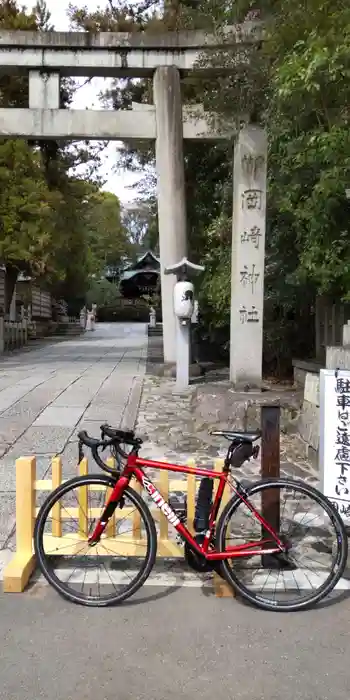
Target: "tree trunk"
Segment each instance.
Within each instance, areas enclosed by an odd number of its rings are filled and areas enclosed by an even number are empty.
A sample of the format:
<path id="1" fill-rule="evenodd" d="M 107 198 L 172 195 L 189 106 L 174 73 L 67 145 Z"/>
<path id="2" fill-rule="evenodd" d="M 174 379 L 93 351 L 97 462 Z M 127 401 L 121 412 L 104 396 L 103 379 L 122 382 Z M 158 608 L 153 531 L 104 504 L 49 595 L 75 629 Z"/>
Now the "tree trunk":
<path id="1" fill-rule="evenodd" d="M 16 284 L 19 270 L 16 265 L 6 264 L 5 285 L 5 313 L 9 314 L 11 304 Z"/>

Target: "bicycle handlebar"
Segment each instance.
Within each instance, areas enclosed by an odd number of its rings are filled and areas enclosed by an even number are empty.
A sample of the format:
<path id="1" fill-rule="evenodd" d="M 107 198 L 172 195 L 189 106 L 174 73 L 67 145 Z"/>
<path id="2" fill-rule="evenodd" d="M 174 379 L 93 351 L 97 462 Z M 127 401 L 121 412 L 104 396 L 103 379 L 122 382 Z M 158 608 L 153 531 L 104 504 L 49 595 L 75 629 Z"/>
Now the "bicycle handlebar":
<path id="1" fill-rule="evenodd" d="M 140 447 L 143 441 L 135 437 L 134 431 L 115 429 L 106 424 L 100 426 L 101 432 L 101 440 L 92 437 L 88 435 L 87 431 L 83 430 L 78 433 L 79 445 L 85 445 L 91 449 L 92 456 L 93 458 L 100 468 L 109 473 L 115 474 L 116 470 L 108 466 L 101 458 L 98 452 L 99 448 L 105 449 L 109 446 L 113 448 L 114 455 L 118 460 L 118 456 L 126 460 L 129 454 L 123 450 L 120 445 L 122 443 L 130 445 L 133 449 Z M 106 435 L 109 439 L 108 440 L 104 439 Z"/>
<path id="2" fill-rule="evenodd" d="M 139 441 L 135 437 L 134 431 L 130 430 L 125 430 L 117 429 L 113 428 L 107 424 L 100 425 L 102 440 L 105 435 L 111 439 L 117 440 L 126 444 L 129 444 L 133 446 L 137 443 L 138 445 Z"/>
<path id="3" fill-rule="evenodd" d="M 78 433 L 78 437 L 81 443 L 82 443 L 91 449 L 93 449 L 103 445 L 103 441 L 98 440 L 88 435 L 87 431 L 83 430 Z"/>
<path id="4" fill-rule="evenodd" d="M 81 431 L 78 433 L 79 443 L 79 459 L 80 461 L 83 455 L 81 451 L 81 446 L 84 445 L 90 448 L 93 458 L 99 467 L 103 470 L 109 473 L 113 473 L 116 471 L 107 465 L 101 458 L 97 450 L 102 447 L 104 450 L 110 443 L 111 445 L 110 441 L 102 441 L 94 438 L 88 435 L 87 431 Z"/>

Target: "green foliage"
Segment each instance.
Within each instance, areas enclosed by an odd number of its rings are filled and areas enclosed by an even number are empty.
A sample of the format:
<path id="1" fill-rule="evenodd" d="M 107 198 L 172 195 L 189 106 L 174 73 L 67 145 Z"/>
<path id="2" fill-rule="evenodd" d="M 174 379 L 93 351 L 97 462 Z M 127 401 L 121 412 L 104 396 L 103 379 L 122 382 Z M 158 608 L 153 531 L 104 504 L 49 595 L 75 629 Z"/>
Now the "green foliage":
<path id="1" fill-rule="evenodd" d="M 312 355 L 313 347 L 312 314 L 316 294 L 349 298 L 350 282 L 350 204 L 344 192 L 350 185 L 349 99 L 350 95 L 350 8 L 341 0 L 307 0 L 292 2 L 232 2 L 230 12 L 211 0 L 203 0 L 202 15 L 211 16 L 211 24 L 219 32 L 234 21 L 252 18 L 251 9 L 264 21 L 264 43 L 227 49 L 225 59 L 228 66 L 236 66 L 235 75 L 221 78 L 215 87 L 211 84 L 202 84 L 202 100 L 206 108 L 218 114 L 225 125 L 237 123 L 237 114 L 249 112 L 250 118 L 266 125 L 269 133 L 269 151 L 265 311 L 265 359 L 281 371 L 281 359 L 288 365 L 292 354 Z M 210 272 L 204 289 L 215 320 L 225 323 L 223 298 L 228 298 L 222 283 L 225 278 L 225 255 L 214 270 Z M 212 65 L 219 58 L 213 55 L 199 59 Z M 241 65 L 236 61 L 238 57 L 247 59 Z M 193 12 L 193 27 L 197 13 Z"/>
<path id="2" fill-rule="evenodd" d="M 53 251 L 55 247 L 55 236 L 53 228 L 53 216 L 55 200 L 48 189 L 45 179 L 45 175 L 41 160 L 40 153 L 33 153 L 32 149 L 22 140 L 0 142 L 0 257 L 2 261 L 27 270 L 37 276 L 42 275 L 51 269 L 53 262 Z"/>
<path id="3" fill-rule="evenodd" d="M 51 245 L 53 241 L 52 234 L 52 218 L 54 199 L 50 194 L 46 182 L 43 164 L 39 153 L 22 140 L 10 141 L 0 141 L 0 256 L 2 264 L 41 275 L 52 263 Z M 0 78 L 0 107 L 26 107 L 28 103 L 28 78 L 2 74 Z M 0 29 L 35 30 L 37 26 L 35 14 L 20 8 L 15 0 L 5 0 L 0 3 Z"/>
<path id="4" fill-rule="evenodd" d="M 212 79 L 183 79 L 183 98 L 187 103 L 201 103 L 220 118 L 224 126 L 237 127 L 241 116 L 267 126 L 269 134 L 268 193 L 265 296 L 265 359 L 268 366 L 281 372 L 289 365 L 292 353 L 312 354 L 312 310 L 317 293 L 350 299 L 350 204 L 344 192 L 350 187 L 350 7 L 342 0 L 237 0 L 227 3 L 210 0 L 170 0 L 163 5 L 147 0 L 132 3 L 119 0 L 90 13 L 87 8 L 70 7 L 72 24 L 79 30 L 149 32 L 189 28 L 207 28 L 221 36 L 233 22 L 264 20 L 263 41 L 259 24 L 254 31 L 258 42 L 228 43 L 225 51 L 200 57 L 200 62 L 214 65 L 224 60 L 234 71 Z M 124 149 L 124 164 L 144 174 L 142 196 L 135 209 L 122 215 L 114 195 L 101 194 L 96 176 L 100 152 L 80 145 L 74 148 L 50 143 L 41 146 L 43 162 L 33 147 L 32 156 L 44 211 L 39 215 L 37 200 L 31 196 L 29 165 L 22 183 L 19 173 L 13 189 L 28 193 L 32 213 L 22 226 L 22 207 L 14 195 L 8 195 L 15 233 L 12 249 L 6 236 L 1 244 L 4 257 L 14 260 L 20 249 L 23 265 L 29 264 L 23 244 L 32 239 L 37 270 L 48 270 L 67 290 L 84 289 L 91 273 L 99 274 L 105 263 L 113 265 L 124 255 L 150 248 L 156 252 L 158 238 L 152 146 L 138 144 Z M 232 145 L 185 143 L 185 158 L 190 256 L 207 268 L 199 283 L 203 333 L 224 347 L 229 337 L 232 182 Z M 105 96 L 105 102 L 116 109 L 129 109 L 132 101 L 151 102 L 152 94 L 151 80 L 117 80 Z M 44 4 L 32 15 L 21 13 L 13 0 L 0 4 L 0 26 L 48 27 Z M 24 78 L 0 77 L 1 104 L 26 105 L 26 83 Z M 73 88 L 67 81 L 62 96 L 62 106 L 69 104 Z M 49 221 L 43 236 L 45 218 L 52 216 L 59 244 L 52 239 Z M 84 177 L 76 178 L 76 165 L 87 163 Z M 0 184 L 11 190 L 0 167 Z M 34 234 L 35 211 L 38 215 L 38 227 Z M 43 165 L 49 193 L 42 177 Z"/>
<path id="5" fill-rule="evenodd" d="M 289 218 L 297 243 L 298 257 L 295 276 L 302 282 L 307 281 L 314 285 L 318 293 L 347 296 L 350 289 L 350 231 L 349 204 L 344 193 L 350 182 L 350 134 L 349 130 L 350 70 L 350 9 L 341 1 L 320 3 L 310 0 L 303 19 L 301 4 L 297 3 L 293 13 L 289 7 L 282 30 L 271 32 L 269 45 L 276 53 L 277 59 L 274 64 L 271 77 L 272 104 L 269 112 L 271 136 L 270 197 L 277 211 L 276 228 L 284 216 Z"/>
<path id="6" fill-rule="evenodd" d="M 229 343 L 230 309 L 231 281 L 231 218 L 227 215 L 221 214 L 204 231 L 205 249 L 200 259 L 206 270 L 198 284 L 199 298 L 201 333 L 205 338 L 227 352 Z"/>
<path id="7" fill-rule="evenodd" d="M 138 322 L 147 323 L 149 320 L 149 310 L 146 304 L 142 300 L 138 300 L 137 304 L 126 304 L 120 303 L 102 307 L 98 309 L 98 320 L 101 322 L 116 322 L 123 323 Z M 159 316 L 157 320 L 162 320 Z"/>
<path id="8" fill-rule="evenodd" d="M 115 284 L 105 279 L 91 279 L 89 288 L 86 295 L 86 302 L 90 308 L 93 303 L 97 304 L 98 309 L 105 307 L 112 307 L 120 301 L 121 297 L 118 286 Z"/>
<path id="9" fill-rule="evenodd" d="M 61 298 L 82 299 L 89 284 L 89 274 L 98 273 L 108 264 L 118 263 L 127 248 L 126 234 L 122 225 L 119 199 L 112 194 L 99 191 L 101 184 L 98 175 L 101 145 L 81 143 L 32 142 L 0 140 L 0 260 L 5 265 L 10 283 L 7 290 L 7 308 L 10 302 L 18 271 L 23 271 L 37 278 L 43 278 L 54 294 Z M 51 30 L 50 17 L 45 0 L 39 0 L 32 12 L 22 9 L 15 0 L 0 1 L 0 29 L 27 29 L 45 31 Z M 0 76 L 0 106 L 28 107 L 28 77 Z M 61 107 L 66 108 L 72 100 L 75 86 L 71 79 L 63 79 L 61 83 Z"/>
<path id="10" fill-rule="evenodd" d="M 140 297 L 140 299 L 144 301 L 149 309 L 154 308 L 152 309 L 159 310 L 161 307 L 161 296 L 160 291 L 156 291 L 152 294 L 145 294 Z"/>
<path id="11" fill-rule="evenodd" d="M 241 1 L 234 4 L 230 16 L 222 7 L 221 14 L 213 0 L 205 0 L 203 11 L 212 9 L 218 31 L 234 20 L 246 20 L 253 6 L 256 14 L 264 20 L 264 42 L 251 47 L 227 49 L 225 59 L 232 67 L 240 55 L 250 59 L 235 72 L 235 76 L 223 78 L 216 91 L 204 85 L 203 99 L 208 108 L 219 113 L 224 121 L 232 121 L 232 104 L 237 105 L 237 111 L 247 112 L 267 125 L 270 137 L 268 211 L 268 235 L 273 243 L 268 238 L 268 249 L 279 245 L 279 267 L 287 265 L 287 271 L 302 285 L 307 281 L 317 292 L 346 295 L 350 287 L 349 268 L 349 206 L 344 195 L 350 181 L 349 103 L 350 93 L 350 8 L 341 0 L 306 0 L 254 3 Z M 216 56 L 200 60 L 215 62 Z M 286 240 L 293 242 L 292 254 Z"/>
<path id="12" fill-rule="evenodd" d="M 112 193 L 95 190 L 86 201 L 87 208 L 85 216 L 86 226 L 86 234 L 89 248 L 90 258 L 90 266 L 95 274 L 104 270 L 108 266 L 115 267 L 119 265 L 121 260 L 129 251 L 129 242 L 127 236 L 127 232 L 121 220 L 121 212 L 120 203 L 118 197 Z"/>
<path id="13" fill-rule="evenodd" d="M 125 208 L 122 217 L 122 222 L 128 236 L 131 246 L 130 252 L 133 258 L 149 250 L 156 254 L 158 250 L 158 221 L 156 207 L 156 202 L 154 196 L 150 196 L 143 201 L 139 199 L 132 205 Z"/>
<path id="14" fill-rule="evenodd" d="M 51 290 L 57 298 L 71 299 L 76 297 L 83 298 L 89 282 L 89 275 L 91 271 L 89 264 L 89 250 L 86 229 L 86 197 L 90 189 L 90 184 L 83 180 L 65 177 L 61 182 L 56 209 L 54 215 L 54 226 L 56 234 L 57 246 L 55 253 L 55 266 L 54 273 L 51 278 Z"/>
<path id="15" fill-rule="evenodd" d="M 29 82 L 27 76 L 15 77 L 11 75 L 0 75 L 0 106 L 17 107 L 28 107 L 28 88 Z M 20 8 L 16 0 L 2 0 L 0 3 L 0 29 L 27 30 L 36 30 L 36 16 L 32 13 L 27 13 L 24 8 Z"/>

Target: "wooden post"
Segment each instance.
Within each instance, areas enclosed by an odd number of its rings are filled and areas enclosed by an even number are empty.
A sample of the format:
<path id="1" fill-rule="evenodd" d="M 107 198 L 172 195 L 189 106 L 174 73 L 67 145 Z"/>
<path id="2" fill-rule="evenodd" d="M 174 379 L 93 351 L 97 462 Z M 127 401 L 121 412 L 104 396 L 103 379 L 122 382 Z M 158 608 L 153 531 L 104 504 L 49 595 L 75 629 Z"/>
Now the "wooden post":
<path id="1" fill-rule="evenodd" d="M 231 585 L 218 573 L 214 571 L 214 588 L 216 597 L 226 597 L 235 598 L 235 592 Z M 218 520 L 223 509 L 232 495 L 227 485 L 225 489 L 217 519 Z M 215 461 L 214 468 L 216 472 L 222 472 L 224 464 L 224 459 L 219 459 Z M 219 480 L 215 480 L 214 484 L 213 495 L 214 499 L 219 484 Z"/>
<path id="2" fill-rule="evenodd" d="M 196 497 L 196 478 L 194 474 L 188 474 L 187 477 L 187 526 L 191 534 L 193 535 L 195 534 L 194 527 L 195 507 Z M 189 467 L 194 468 L 196 465 L 194 459 L 189 459 L 187 463 Z"/>
<path id="3" fill-rule="evenodd" d="M 61 505 L 58 500 L 52 509 L 52 535 L 55 537 L 62 537 Z M 57 457 L 52 460 L 52 486 L 53 490 L 60 486 L 62 481 L 62 462 L 61 458 Z"/>
<path id="4" fill-rule="evenodd" d="M 159 490 L 161 494 L 165 501 L 168 501 L 169 497 L 169 472 L 164 470 L 160 472 L 159 486 Z M 160 540 L 168 540 L 168 521 L 166 516 L 160 511 Z"/>
<path id="5" fill-rule="evenodd" d="M 87 486 L 81 486 L 79 489 L 78 502 L 79 500 L 79 535 L 84 539 L 88 537 L 88 490 Z M 81 476 L 88 474 L 88 461 L 86 457 L 79 463 L 79 471 Z"/>
<path id="6" fill-rule="evenodd" d="M 116 531 L 116 524 L 115 511 L 109 521 L 105 531 L 106 536 L 111 538 L 115 537 Z M 107 465 L 111 468 L 115 468 L 115 461 L 113 457 L 107 458 Z M 106 503 L 107 503 L 112 492 L 113 488 L 111 487 L 106 489 Z"/>
<path id="7" fill-rule="evenodd" d="M 263 479 L 274 478 L 279 478 L 280 474 L 280 405 L 261 406 L 261 475 Z M 273 489 L 262 492 L 262 516 L 278 533 L 280 529 L 280 508 L 279 493 L 278 489 Z M 270 567 L 276 561 L 267 555 L 262 558 L 263 566 Z M 267 539 L 272 536 L 262 528 L 262 537 Z"/>
<path id="8" fill-rule="evenodd" d="M 134 510 L 132 523 L 133 533 L 133 539 L 137 540 L 141 540 L 141 515 L 138 509 Z M 133 489 L 141 496 L 142 489 L 141 485 L 137 480 L 133 485 Z"/>
<path id="9" fill-rule="evenodd" d="M 4 572 L 3 588 L 4 592 L 22 592 L 27 584 L 35 566 L 35 560 L 32 541 L 35 516 L 35 497 L 36 461 L 35 457 L 22 457 L 16 461 L 16 553 L 13 559 L 6 568 Z"/>

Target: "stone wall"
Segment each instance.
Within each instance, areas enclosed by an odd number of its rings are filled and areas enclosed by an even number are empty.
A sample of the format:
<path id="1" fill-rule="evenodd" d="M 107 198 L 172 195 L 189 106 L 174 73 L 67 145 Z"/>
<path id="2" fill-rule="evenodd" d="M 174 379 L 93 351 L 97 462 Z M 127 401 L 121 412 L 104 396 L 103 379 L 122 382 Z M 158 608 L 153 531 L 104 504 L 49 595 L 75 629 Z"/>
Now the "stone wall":
<path id="1" fill-rule="evenodd" d="M 298 427 L 300 436 L 305 444 L 306 453 L 314 464 L 318 464 L 319 434 L 319 374 L 307 373 L 305 381 L 303 406 L 299 418 Z"/>
<path id="2" fill-rule="evenodd" d="M 326 365 L 327 369 L 343 369 L 350 370 L 350 347 L 328 347 L 326 357 Z"/>
<path id="3" fill-rule="evenodd" d="M 342 337 L 342 346 L 331 346 L 327 347 L 326 354 L 326 369 L 343 369 L 350 370 L 350 320 L 343 326 Z"/>
<path id="4" fill-rule="evenodd" d="M 294 384 L 296 387 L 300 387 L 304 390 L 307 373 L 310 373 L 318 375 L 320 370 L 324 365 L 313 360 L 303 360 L 295 359 L 292 361 L 293 367 L 293 372 Z"/>
<path id="5" fill-rule="evenodd" d="M 318 464 L 319 436 L 319 370 L 310 367 L 313 371 L 305 373 L 304 397 L 302 409 L 298 423 L 299 434 L 305 445 L 307 455 L 311 459 L 314 464 Z M 328 346 L 326 349 L 326 369 L 343 369 L 350 370 L 350 320 L 342 328 L 342 346 Z M 305 370 L 308 363 L 299 363 L 297 369 L 302 364 L 301 372 Z M 298 379 L 302 376 L 299 372 Z M 296 384 L 301 382 L 296 380 Z"/>
<path id="6" fill-rule="evenodd" d="M 305 444 L 307 454 L 314 463 L 318 463 L 319 437 L 319 373 L 311 372 L 307 372 L 305 380 L 303 407 L 299 418 L 298 427 L 300 436 Z M 330 346 L 326 348 L 326 369 L 343 369 L 350 370 L 350 320 L 343 326 L 342 339 L 342 346 Z"/>

